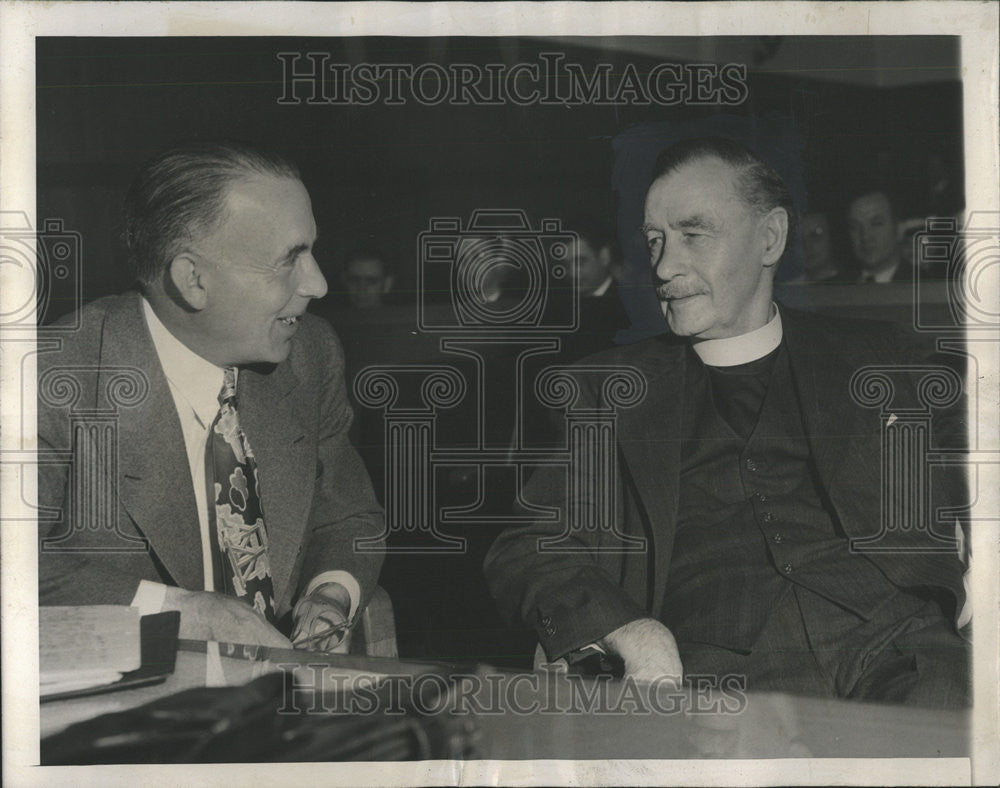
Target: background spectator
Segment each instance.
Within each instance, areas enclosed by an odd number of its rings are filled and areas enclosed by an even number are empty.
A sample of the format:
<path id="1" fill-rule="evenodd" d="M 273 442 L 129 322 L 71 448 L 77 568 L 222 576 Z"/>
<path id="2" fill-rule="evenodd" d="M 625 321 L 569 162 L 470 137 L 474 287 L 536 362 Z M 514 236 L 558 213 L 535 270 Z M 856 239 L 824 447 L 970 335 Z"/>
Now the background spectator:
<path id="1" fill-rule="evenodd" d="M 802 216 L 800 225 L 801 229 L 803 254 L 803 273 L 789 281 L 790 284 L 805 284 L 842 282 L 845 278 L 842 266 L 834 250 L 834 239 L 829 216 L 824 212 L 811 212 Z"/>
<path id="2" fill-rule="evenodd" d="M 905 281 L 912 278 L 912 269 L 903 266 L 897 242 L 897 227 L 894 209 L 887 192 L 882 189 L 865 190 L 851 201 L 848 208 L 848 233 L 852 251 L 861 268 L 859 283 L 886 283 L 894 281 Z"/>
<path id="3" fill-rule="evenodd" d="M 346 291 L 348 305 L 355 309 L 372 309 L 382 305 L 385 297 L 391 292 L 394 282 L 394 278 L 384 257 L 380 252 L 373 250 L 358 250 L 347 257 L 342 270 L 341 279 Z"/>

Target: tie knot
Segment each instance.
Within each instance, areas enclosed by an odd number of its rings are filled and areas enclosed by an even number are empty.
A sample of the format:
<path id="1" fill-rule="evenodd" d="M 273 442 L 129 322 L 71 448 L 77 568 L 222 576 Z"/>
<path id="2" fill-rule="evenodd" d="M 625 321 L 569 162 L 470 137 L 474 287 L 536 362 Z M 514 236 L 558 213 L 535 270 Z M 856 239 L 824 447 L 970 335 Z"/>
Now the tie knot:
<path id="1" fill-rule="evenodd" d="M 236 395 L 236 371 L 235 367 L 226 367 L 224 370 L 224 378 L 222 387 L 219 394 L 219 398 L 220 404 L 231 403 L 235 403 Z"/>

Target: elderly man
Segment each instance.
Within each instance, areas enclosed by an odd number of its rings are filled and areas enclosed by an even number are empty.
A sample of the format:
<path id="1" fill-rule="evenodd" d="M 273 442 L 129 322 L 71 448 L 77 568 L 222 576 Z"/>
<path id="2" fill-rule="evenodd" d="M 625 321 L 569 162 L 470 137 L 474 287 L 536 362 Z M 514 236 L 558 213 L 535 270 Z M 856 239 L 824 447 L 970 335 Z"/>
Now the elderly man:
<path id="1" fill-rule="evenodd" d="M 571 486 L 558 466 L 538 469 L 523 497 L 532 504 L 556 507 L 563 515 L 505 531 L 493 545 L 485 569 L 501 612 L 534 627 L 549 659 L 574 658 L 593 649 L 620 657 L 626 674 L 642 680 L 698 674 L 745 676 L 747 689 L 959 707 L 968 701 L 968 644 L 956 628 L 966 623 L 962 562 L 952 544 L 945 548 L 926 523 L 887 531 L 874 551 L 853 540 L 880 535 L 880 424 L 878 411 L 851 402 L 849 380 L 863 366 L 913 361 L 890 327 L 780 309 L 772 301 L 772 281 L 793 223 L 793 206 L 781 178 L 751 152 L 729 140 L 698 139 L 681 142 L 661 154 L 646 198 L 644 230 L 657 291 L 671 334 L 593 356 L 578 373 L 581 390 L 578 413 L 602 404 L 603 389 L 590 378 L 596 365 L 627 366 L 642 373 L 648 391 L 641 403 L 618 413 L 613 523 L 587 528 L 566 519 L 573 510 L 589 525 L 601 502 L 585 494 L 570 503 L 571 491 L 596 489 L 586 475 L 607 473 L 594 461 L 570 469 Z M 951 484 L 935 502 L 960 507 L 965 487 Z M 900 399 L 916 397 L 916 388 L 899 383 Z"/>
<path id="2" fill-rule="evenodd" d="M 345 627 L 365 605 L 378 577 L 382 555 L 354 549 L 359 537 L 376 545 L 384 523 L 365 471 L 346 438 L 351 416 L 344 388 L 342 348 L 330 327 L 305 312 L 310 300 L 324 296 L 328 288 L 311 252 L 317 234 L 309 196 L 294 165 L 278 157 L 243 147 L 206 145 L 168 151 L 149 162 L 134 180 L 126 199 L 125 236 L 138 290 L 92 302 L 80 311 L 73 332 L 53 331 L 57 350 L 39 355 L 39 449 L 72 451 L 70 465 L 41 465 L 38 492 L 41 509 L 63 513 L 62 521 L 42 526 L 40 549 L 40 604 L 131 604 L 143 611 L 180 610 L 182 637 L 277 646 L 294 645 L 328 651 L 341 646 Z M 122 395 L 113 389 L 124 377 L 143 395 L 115 410 L 117 444 L 107 457 L 93 456 L 91 444 L 72 427 L 74 413 L 105 410 Z M 64 380 L 73 380 L 80 399 L 70 405 L 53 394 Z M 99 501 L 93 508 L 74 505 L 84 499 Z M 116 488 L 117 500 L 100 498 Z"/>

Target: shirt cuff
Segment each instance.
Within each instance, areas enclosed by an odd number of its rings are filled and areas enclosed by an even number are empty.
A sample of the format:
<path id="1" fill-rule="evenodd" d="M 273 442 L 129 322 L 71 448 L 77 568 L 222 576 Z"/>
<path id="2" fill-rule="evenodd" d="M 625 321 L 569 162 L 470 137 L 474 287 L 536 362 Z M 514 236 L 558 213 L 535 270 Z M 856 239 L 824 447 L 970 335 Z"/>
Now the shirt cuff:
<path id="1" fill-rule="evenodd" d="M 330 583 L 337 583 L 344 587 L 350 599 L 350 611 L 348 615 L 348 620 L 353 622 L 361 599 L 361 590 L 359 584 L 351 573 L 341 570 L 330 570 L 322 573 L 314 577 L 308 585 L 304 593 L 306 597 L 322 585 Z"/>
<path id="2" fill-rule="evenodd" d="M 609 653 L 599 644 L 595 642 L 583 646 L 569 653 L 565 657 L 569 663 L 573 663 L 590 656 L 595 653 L 605 656 Z"/>
<path id="3" fill-rule="evenodd" d="M 142 579 L 139 584 L 130 606 L 138 608 L 140 616 L 149 615 L 161 612 L 165 601 L 166 585 Z"/>

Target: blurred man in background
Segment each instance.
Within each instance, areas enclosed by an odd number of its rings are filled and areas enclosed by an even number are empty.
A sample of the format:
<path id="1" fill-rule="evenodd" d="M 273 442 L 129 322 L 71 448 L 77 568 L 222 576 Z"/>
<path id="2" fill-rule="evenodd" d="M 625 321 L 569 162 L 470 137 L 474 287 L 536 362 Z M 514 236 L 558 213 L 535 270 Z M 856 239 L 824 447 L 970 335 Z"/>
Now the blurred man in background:
<path id="1" fill-rule="evenodd" d="M 803 273 L 789 281 L 788 284 L 815 284 L 840 282 L 845 281 L 839 262 L 835 257 L 833 238 L 828 214 L 824 212 L 811 212 L 803 215 L 800 226 L 803 246 Z"/>
<path id="2" fill-rule="evenodd" d="M 355 309 L 372 309 L 381 306 L 394 285 L 394 278 L 383 254 L 375 250 L 359 250 L 350 254 L 346 259 L 342 270 L 341 279 L 346 291 L 349 305 Z"/>
<path id="3" fill-rule="evenodd" d="M 617 282 L 620 264 L 617 240 L 611 226 L 592 215 L 581 214 L 563 221 L 563 229 L 575 233 L 578 238 L 575 274 L 580 298 L 579 326 L 576 332 L 563 338 L 561 361 L 572 361 L 613 346 L 616 333 L 630 324 L 621 299 Z"/>
<path id="4" fill-rule="evenodd" d="M 860 194 L 851 201 L 848 208 L 848 233 L 852 251 L 861 268 L 858 283 L 887 283 L 895 281 L 909 281 L 912 277 L 912 269 L 902 265 L 897 236 L 897 224 L 893 205 L 885 190 L 870 190 Z"/>

